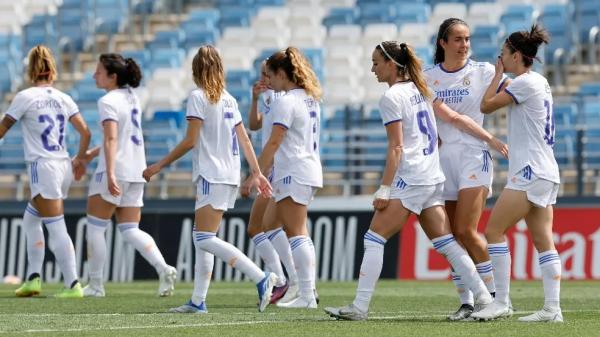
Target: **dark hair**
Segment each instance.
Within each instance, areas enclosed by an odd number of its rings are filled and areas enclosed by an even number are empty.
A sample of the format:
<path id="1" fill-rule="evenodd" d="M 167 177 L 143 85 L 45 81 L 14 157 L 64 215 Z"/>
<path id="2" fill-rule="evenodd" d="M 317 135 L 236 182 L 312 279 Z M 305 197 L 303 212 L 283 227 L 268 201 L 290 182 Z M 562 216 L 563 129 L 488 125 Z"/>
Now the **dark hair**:
<path id="1" fill-rule="evenodd" d="M 535 24 L 534 24 L 529 31 L 522 31 L 514 32 L 506 39 L 505 43 L 508 49 L 513 53 L 517 51 L 521 52 L 524 66 L 529 67 L 533 64 L 533 60 L 538 58 L 536 57 L 540 44 L 549 42 L 549 36 L 546 30 Z"/>
<path id="2" fill-rule="evenodd" d="M 270 70 L 275 72 L 279 69 L 282 69 L 285 73 L 288 79 L 305 90 L 307 94 L 317 100 L 321 99 L 322 91 L 319 82 L 306 57 L 302 54 L 298 48 L 294 47 L 289 47 L 284 50 L 276 52 L 266 60 L 266 65 Z"/>
<path id="3" fill-rule="evenodd" d="M 374 48 L 379 51 L 385 60 L 393 62 L 396 66 L 397 70 L 402 77 L 408 76 L 411 81 L 415 84 L 421 94 L 427 98 L 431 98 L 431 93 L 424 78 L 422 70 L 422 62 L 416 55 L 412 48 L 405 43 L 399 43 L 395 41 L 385 41 Z"/>
<path id="4" fill-rule="evenodd" d="M 116 74 L 117 78 L 117 85 L 121 87 L 128 85 L 134 88 L 138 87 L 142 78 L 142 73 L 137 63 L 131 58 L 124 58 L 121 54 L 109 53 L 100 55 L 99 60 L 107 71 L 108 75 Z"/>
<path id="5" fill-rule="evenodd" d="M 458 18 L 449 18 L 445 20 L 440 24 L 436 40 L 436 44 L 434 58 L 434 64 L 442 63 L 445 59 L 444 50 L 439 42 L 442 38 L 446 42 L 448 42 L 448 36 L 451 28 L 458 24 L 463 25 L 469 27 L 467 23 L 463 20 Z"/>

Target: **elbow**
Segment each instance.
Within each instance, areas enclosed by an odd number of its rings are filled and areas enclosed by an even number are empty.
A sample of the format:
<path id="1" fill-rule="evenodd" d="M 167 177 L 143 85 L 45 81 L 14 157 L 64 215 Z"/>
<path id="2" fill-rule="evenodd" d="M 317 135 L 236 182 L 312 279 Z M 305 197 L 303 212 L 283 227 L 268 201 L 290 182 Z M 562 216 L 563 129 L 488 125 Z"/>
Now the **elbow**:
<path id="1" fill-rule="evenodd" d="M 481 113 L 485 114 L 489 114 L 489 113 L 493 112 L 493 111 L 489 105 L 485 100 L 483 100 L 480 105 L 480 109 Z"/>
<path id="2" fill-rule="evenodd" d="M 195 145 L 195 140 L 185 138 L 182 142 L 182 147 L 187 151 L 192 150 Z"/>

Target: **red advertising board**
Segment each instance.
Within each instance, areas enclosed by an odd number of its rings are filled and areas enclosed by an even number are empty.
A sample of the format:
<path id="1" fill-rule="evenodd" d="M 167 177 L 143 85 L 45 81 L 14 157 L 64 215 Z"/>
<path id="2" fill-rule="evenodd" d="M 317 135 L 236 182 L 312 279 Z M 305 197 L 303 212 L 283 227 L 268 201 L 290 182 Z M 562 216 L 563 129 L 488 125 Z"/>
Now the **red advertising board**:
<path id="1" fill-rule="evenodd" d="M 563 268 L 562 279 L 600 279 L 600 209 L 584 208 L 557 208 L 554 212 L 554 223 L 553 227 L 554 241 L 562 261 Z M 398 261 L 397 276 L 402 279 L 448 279 L 450 275 L 449 265 L 443 257 L 434 250 L 430 242 L 421 229 L 416 218 L 411 217 L 402 232 Z M 521 280 L 540 279 L 541 274 L 537 261 L 537 254 L 527 230 L 526 223 L 522 220 L 513 227 L 506 234 L 512 257 L 512 278 Z M 483 232 L 491 211 L 487 209 L 482 216 L 479 226 L 479 231 Z"/>

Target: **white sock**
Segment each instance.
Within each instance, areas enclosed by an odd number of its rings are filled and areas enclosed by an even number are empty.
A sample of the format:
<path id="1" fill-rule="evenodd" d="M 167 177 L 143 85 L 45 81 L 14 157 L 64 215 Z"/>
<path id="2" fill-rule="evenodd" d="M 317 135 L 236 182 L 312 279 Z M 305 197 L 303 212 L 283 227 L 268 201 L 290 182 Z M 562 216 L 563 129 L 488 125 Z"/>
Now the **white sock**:
<path id="1" fill-rule="evenodd" d="M 291 285 L 298 284 L 298 278 L 289 242 L 286 234 L 281 227 L 273 230 L 267 231 L 266 234 L 271 242 L 281 261 L 285 268 Z"/>
<path id="2" fill-rule="evenodd" d="M 508 305 L 510 301 L 509 298 L 510 285 L 511 269 L 511 257 L 508 246 L 506 242 L 501 242 L 503 243 L 488 244 L 488 251 L 493 267 L 493 273 L 496 290 L 495 300 L 503 304 Z"/>
<path id="3" fill-rule="evenodd" d="M 26 234 L 27 250 L 27 258 L 28 262 L 27 269 L 27 278 L 35 273 L 41 276 L 41 270 L 45 255 L 45 242 L 41 219 L 39 214 L 35 207 L 29 202 L 23 216 L 23 222 L 22 224 Z"/>
<path id="4" fill-rule="evenodd" d="M 257 266 L 244 254 L 237 248 L 231 244 L 216 237 L 216 233 L 209 232 L 197 231 L 195 237 L 198 247 L 206 251 L 207 251 L 225 261 L 231 266 L 238 269 L 247 276 L 255 283 L 259 283 L 265 277 L 265 273 Z"/>
<path id="5" fill-rule="evenodd" d="M 487 290 L 491 293 L 495 293 L 496 290 L 494 280 L 493 272 L 493 268 L 490 260 L 486 261 L 475 265 L 478 273 L 480 277 L 483 281 L 486 286 Z"/>
<path id="6" fill-rule="evenodd" d="M 75 255 L 74 247 L 70 237 L 69 237 L 63 215 L 58 216 L 42 218 L 42 223 L 48 228 L 50 248 L 55 256 L 56 261 L 62 271 L 64 284 L 66 288 L 70 288 L 73 283 L 77 278 Z"/>
<path id="7" fill-rule="evenodd" d="M 149 234 L 139 229 L 139 224 L 131 222 L 132 223 L 119 223 L 117 226 L 123 237 L 126 241 L 133 245 L 136 250 L 152 265 L 159 274 L 168 266 L 154 240 Z"/>
<path id="8" fill-rule="evenodd" d="M 314 261 L 310 270 L 311 274 L 310 278 L 311 280 L 312 289 L 316 292 L 316 253 L 315 249 L 314 244 L 311 237 L 309 236 L 307 237 L 310 247 L 311 261 Z"/>
<path id="9" fill-rule="evenodd" d="M 433 239 L 432 242 L 435 249 L 447 259 L 456 273 L 460 275 L 462 280 L 466 286 L 470 289 L 474 296 L 475 301 L 477 304 L 479 298 L 488 298 L 491 302 L 491 296 L 477 272 L 474 264 L 472 260 L 466 252 L 456 241 L 452 234 L 448 234 Z"/>
<path id="10" fill-rule="evenodd" d="M 291 237 L 289 240 L 295 267 L 298 276 L 300 296 L 307 299 L 314 299 L 314 294 L 313 289 L 314 280 L 310 279 L 314 276 L 315 263 L 314 258 L 314 247 L 311 243 L 309 237 L 303 235 Z"/>
<path id="11" fill-rule="evenodd" d="M 257 251 L 259 255 L 264 262 L 269 271 L 275 273 L 278 277 L 278 281 L 277 286 L 281 286 L 285 285 L 286 281 L 285 275 L 278 255 L 270 241 L 263 231 L 257 234 L 252 239 L 255 245 Z"/>
<path id="12" fill-rule="evenodd" d="M 461 278 L 459 274 L 453 271 L 452 270 L 451 274 L 453 282 L 455 285 L 460 298 L 461 304 L 468 304 L 472 306 L 474 305 L 473 294 L 470 290 L 464 283 Z"/>
<path id="13" fill-rule="evenodd" d="M 544 292 L 545 299 L 544 308 L 555 311 L 560 309 L 560 290 L 561 268 L 561 260 L 556 250 L 549 250 L 539 254 L 539 264 L 542 272 Z"/>
<path id="14" fill-rule="evenodd" d="M 360 269 L 357 290 L 353 305 L 363 312 L 367 312 L 374 290 L 382 269 L 384 252 L 384 246 L 387 240 L 373 231 L 369 230 L 364 236 L 364 253 Z"/>
<path id="15" fill-rule="evenodd" d="M 200 248 L 199 243 L 201 241 L 194 240 L 199 232 L 193 231 L 195 254 L 194 283 L 194 287 L 192 297 L 191 299 L 193 304 L 198 305 L 205 301 L 212 275 L 214 264 L 214 255 Z"/>
<path id="16" fill-rule="evenodd" d="M 86 233 L 87 247 L 87 259 L 89 271 L 89 280 L 93 285 L 100 286 L 103 284 L 103 268 L 105 264 L 106 250 L 106 245 L 105 232 L 111 221 L 110 219 L 101 219 L 88 214 L 87 217 Z"/>

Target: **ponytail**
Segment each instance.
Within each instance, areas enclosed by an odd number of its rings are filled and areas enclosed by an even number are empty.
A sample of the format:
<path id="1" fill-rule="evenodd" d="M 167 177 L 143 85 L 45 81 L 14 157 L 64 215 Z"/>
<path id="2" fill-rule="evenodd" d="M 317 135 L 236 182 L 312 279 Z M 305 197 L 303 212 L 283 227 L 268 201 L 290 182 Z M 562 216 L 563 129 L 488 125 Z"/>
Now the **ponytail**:
<path id="1" fill-rule="evenodd" d="M 322 92 L 318 79 L 305 56 L 301 53 L 299 49 L 295 47 L 289 47 L 284 50 L 276 52 L 266 60 L 266 64 L 269 69 L 275 72 L 279 69 L 283 70 L 289 80 L 305 90 L 307 94 L 317 100 L 321 100 Z"/>
<path id="2" fill-rule="evenodd" d="M 57 77 L 57 73 L 55 60 L 50 49 L 43 45 L 37 45 L 30 50 L 28 54 L 28 68 L 27 72 L 29 79 L 32 83 L 36 83 L 39 81 L 53 82 Z"/>
<path id="3" fill-rule="evenodd" d="M 534 23 L 529 31 L 522 31 L 514 32 L 506 39 L 505 43 L 508 49 L 513 53 L 519 51 L 523 57 L 522 57 L 524 66 L 529 67 L 533 64 L 534 59 L 540 60 L 536 56 L 539 48 L 542 43 L 549 44 L 549 36 L 546 30 Z"/>
<path id="4" fill-rule="evenodd" d="M 106 70 L 108 75 L 116 74 L 118 87 L 123 87 L 127 85 L 135 88 L 139 86 L 142 79 L 142 73 L 137 63 L 131 58 L 124 59 L 122 55 L 113 53 L 109 53 L 100 55 L 99 60 Z"/>
<path id="5" fill-rule="evenodd" d="M 422 72 L 422 62 L 411 47 L 405 43 L 399 43 L 395 41 L 384 41 L 374 49 L 379 50 L 385 60 L 393 62 L 395 64 L 400 77 L 408 77 L 415 85 L 419 91 L 424 97 L 429 98 L 432 96 Z"/>

